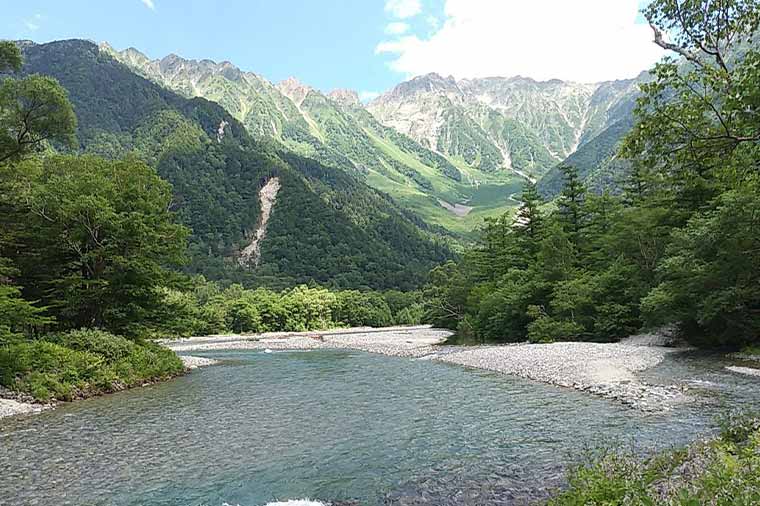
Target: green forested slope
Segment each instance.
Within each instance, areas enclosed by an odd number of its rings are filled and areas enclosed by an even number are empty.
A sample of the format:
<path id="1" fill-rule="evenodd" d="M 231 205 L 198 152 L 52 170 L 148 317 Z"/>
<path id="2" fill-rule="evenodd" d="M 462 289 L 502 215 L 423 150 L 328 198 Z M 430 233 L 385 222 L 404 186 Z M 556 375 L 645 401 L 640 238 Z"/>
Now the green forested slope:
<path id="1" fill-rule="evenodd" d="M 487 141 L 481 127 L 470 120 L 471 128 L 467 132 L 456 129 L 451 135 L 457 136 L 459 148 L 450 150 L 451 157 L 441 155 L 435 146 L 424 146 L 409 137 L 383 125 L 362 106 L 355 95 L 345 90 L 326 95 L 291 78 L 275 86 L 254 73 L 241 71 L 227 62 L 217 63 L 206 60 L 187 60 L 172 54 L 160 60 L 150 60 L 135 49 L 116 51 L 104 43 L 104 49 L 138 73 L 187 97 L 204 97 L 220 104 L 239 120 L 254 137 L 277 142 L 288 150 L 317 160 L 336 169 L 352 173 L 373 187 L 392 196 L 395 201 L 430 224 L 441 226 L 457 234 L 471 234 L 483 218 L 512 208 L 516 203 L 507 197 L 519 189 L 520 178 L 501 167 L 501 153 Z M 467 216 L 458 216 L 445 208 L 443 204 L 464 204 L 474 208 Z M 482 149 L 471 144 L 474 136 L 480 136 Z M 485 185 L 486 191 L 479 191 L 480 184 Z"/>
<path id="2" fill-rule="evenodd" d="M 430 234 L 396 208 L 393 202 L 347 174 L 336 177 L 312 160 L 283 159 L 272 147 L 252 139 L 241 124 L 220 106 L 201 98 L 187 99 L 137 75 L 90 42 L 71 40 L 40 45 L 24 44 L 25 74 L 38 73 L 54 76 L 67 89 L 79 120 L 78 136 L 81 150 L 114 158 L 130 152 L 156 166 L 161 176 L 173 183 L 175 206 L 183 222 L 192 229 L 190 271 L 205 273 L 213 278 L 279 286 L 312 280 L 343 287 L 410 288 L 418 285 L 429 267 L 450 256 L 448 249 L 435 243 Z M 263 245 L 261 264 L 255 272 L 237 267 L 235 257 L 257 225 L 259 214 L 258 191 L 267 179 L 277 175 L 284 181 Z"/>
<path id="3" fill-rule="evenodd" d="M 580 177 L 590 189 L 600 192 L 604 190 L 615 192 L 620 191 L 627 176 L 629 163 L 617 156 L 623 139 L 633 126 L 634 122 L 633 113 L 631 115 L 613 123 L 567 158 L 563 163 L 556 166 L 547 172 L 538 183 L 538 189 L 546 197 L 553 198 L 561 192 L 564 182 L 564 177 L 561 170 L 561 166 L 570 165 L 577 169 Z"/>
<path id="4" fill-rule="evenodd" d="M 640 90 L 631 122 L 622 118 L 586 144 L 598 143 L 597 149 L 580 150 L 570 157 L 572 164 L 561 166 L 562 180 L 549 189 L 561 192 L 552 206 L 545 205 L 536 187 L 530 185 L 522 195 L 523 203 L 516 218 L 506 215 L 489 223 L 478 246 L 464 253 L 462 262 L 438 267 L 432 274 L 428 293 L 435 322 L 482 340 L 542 342 L 560 340 L 613 341 L 643 329 L 669 324 L 694 344 L 711 347 L 757 346 L 760 329 L 760 131 L 757 122 L 760 56 L 755 43 L 760 20 L 755 4 L 743 2 L 674 4 L 671 0 L 654 0 L 643 14 L 658 36 L 655 42 L 681 55 L 682 59 L 666 58 L 654 66 Z M 620 191 L 596 193 L 586 184 L 615 176 L 625 175 L 615 182 Z"/>

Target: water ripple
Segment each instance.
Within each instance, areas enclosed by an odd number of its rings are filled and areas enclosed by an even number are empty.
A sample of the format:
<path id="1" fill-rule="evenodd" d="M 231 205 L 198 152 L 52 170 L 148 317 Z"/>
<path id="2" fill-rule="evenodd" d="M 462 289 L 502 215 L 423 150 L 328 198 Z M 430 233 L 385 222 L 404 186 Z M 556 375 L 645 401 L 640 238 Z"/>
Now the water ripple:
<path id="1" fill-rule="evenodd" d="M 684 442 L 712 426 L 712 410 L 687 406 L 663 416 L 649 416 L 585 394 L 482 371 L 442 364 L 349 352 L 320 350 L 307 353 L 218 352 L 203 355 L 224 360 L 226 364 L 201 370 L 171 382 L 71 404 L 49 412 L 4 422 L 0 427 L 0 504 L 159 506 L 309 504 L 305 498 L 365 505 L 458 504 L 518 504 L 543 496 L 561 483 L 563 467 L 587 447 L 621 441 L 645 450 Z M 684 359 L 652 372 L 663 377 L 675 371 L 684 378 L 710 381 L 722 387 L 715 395 L 727 395 L 733 385 L 757 402 L 757 391 L 745 385 L 747 380 L 720 374 L 718 369 Z"/>

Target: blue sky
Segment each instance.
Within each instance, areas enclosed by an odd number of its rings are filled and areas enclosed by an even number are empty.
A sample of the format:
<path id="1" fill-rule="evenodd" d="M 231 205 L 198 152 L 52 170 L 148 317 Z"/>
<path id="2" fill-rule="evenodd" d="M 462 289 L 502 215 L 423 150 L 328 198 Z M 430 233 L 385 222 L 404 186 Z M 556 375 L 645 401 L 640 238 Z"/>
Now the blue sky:
<path id="1" fill-rule="evenodd" d="M 369 94 L 385 90 L 413 75 L 431 71 L 463 77 L 479 77 L 487 75 L 525 75 L 541 79 L 554 77 L 585 81 L 634 76 L 658 58 L 636 13 L 641 0 L 458 0 L 70 0 L 27 0 L 4 4 L 0 38 L 29 39 L 39 42 L 75 37 L 108 42 L 118 49 L 133 46 L 155 59 L 173 52 L 187 58 L 225 60 L 276 82 L 291 76 L 324 91 L 343 86 Z M 597 36 L 607 41 L 603 50 L 592 47 Z M 612 61 L 626 61 L 615 66 Z"/>

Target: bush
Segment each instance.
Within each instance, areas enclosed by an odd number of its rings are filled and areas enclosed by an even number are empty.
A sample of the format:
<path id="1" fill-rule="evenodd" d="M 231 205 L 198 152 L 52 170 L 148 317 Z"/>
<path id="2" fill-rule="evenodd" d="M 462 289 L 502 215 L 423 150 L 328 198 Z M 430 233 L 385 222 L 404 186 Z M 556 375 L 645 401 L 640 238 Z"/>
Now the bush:
<path id="1" fill-rule="evenodd" d="M 342 291 L 337 294 L 335 303 L 332 311 L 334 320 L 342 324 L 355 327 L 365 326 L 378 327 L 388 326 L 394 323 L 390 308 L 388 304 L 381 294 L 370 292 L 368 293 L 356 291 Z"/>
<path id="2" fill-rule="evenodd" d="M 757 471 L 760 464 L 760 420 L 756 417 L 731 415 L 724 422 L 720 437 L 708 442 L 696 443 L 685 449 L 667 451 L 642 461 L 633 456 L 616 453 L 605 453 L 573 469 L 568 477 L 569 487 L 549 501 L 549 506 L 624 505 L 648 505 L 691 506 L 706 504 L 718 506 L 751 505 L 760 504 L 760 475 Z"/>
<path id="3" fill-rule="evenodd" d="M 104 331 L 96 329 L 82 329 L 61 333 L 53 334 L 45 336 L 44 340 L 77 351 L 84 351 L 102 356 L 107 363 L 112 363 L 129 355 L 133 350 L 135 346 L 134 342 L 122 337 L 116 336 Z"/>
<path id="4" fill-rule="evenodd" d="M 17 391 L 29 393 L 39 401 L 66 400 L 116 391 L 146 382 L 170 377 L 183 372 L 183 366 L 179 358 L 171 351 L 152 343 L 138 344 L 127 339 L 98 330 L 87 329 L 52 335 L 38 341 L 22 342 L 0 348 L 0 384 Z"/>
<path id="5" fill-rule="evenodd" d="M 240 299 L 231 306 L 229 312 L 231 323 L 231 328 L 234 332 L 241 333 L 252 333 L 261 332 L 263 328 L 261 316 L 256 306 L 249 300 Z"/>

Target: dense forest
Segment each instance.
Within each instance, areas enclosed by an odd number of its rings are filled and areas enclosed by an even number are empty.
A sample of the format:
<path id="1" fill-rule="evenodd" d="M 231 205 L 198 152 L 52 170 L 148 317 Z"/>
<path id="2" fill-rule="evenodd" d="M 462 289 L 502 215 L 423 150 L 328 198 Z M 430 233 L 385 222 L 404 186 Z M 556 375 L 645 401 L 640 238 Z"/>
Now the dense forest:
<path id="1" fill-rule="evenodd" d="M 760 125 L 759 116 L 760 58 L 755 39 L 759 14 L 754 2 L 733 2 L 728 6 L 695 3 L 656 1 L 643 12 L 655 31 L 657 43 L 676 54 L 656 65 L 635 106 L 636 122 L 617 156 L 625 162 L 627 175 L 621 194 L 593 194 L 583 185 L 577 166 L 562 166 L 562 191 L 554 203 L 545 203 L 534 186 L 526 187 L 517 217 L 507 216 L 487 222 L 480 245 L 467 252 L 460 263 L 450 262 L 433 270 L 429 290 L 432 322 L 478 340 L 547 342 L 557 340 L 613 341 L 643 328 L 675 323 L 684 337 L 704 346 L 737 346 L 757 343 L 760 335 Z"/>
<path id="2" fill-rule="evenodd" d="M 9 74 L 0 84 L 0 284 L 0 385 L 31 394 L 36 400 L 69 399 L 117 390 L 182 373 L 183 367 L 176 354 L 147 340 L 154 337 L 230 332 L 298 331 L 350 325 L 384 325 L 418 323 L 423 311 L 419 292 L 371 292 L 366 286 L 414 288 L 419 285 L 430 262 L 451 257 L 446 246 L 437 247 L 410 219 L 392 211 L 391 203 L 347 176 L 330 173 L 313 161 L 281 157 L 275 150 L 253 143 L 239 126 L 233 124 L 228 137 L 213 142 L 204 128 L 213 130 L 224 113 L 210 102 L 198 101 L 189 111 L 167 108 L 160 91 L 134 98 L 159 104 L 146 121 L 111 109 L 107 100 L 98 106 L 76 108 L 67 91 L 53 77 L 22 73 L 22 55 L 15 43 L 0 43 L 0 71 Z M 258 216 L 258 190 L 263 180 L 276 174 L 284 180 L 284 192 L 264 254 L 262 281 L 249 282 L 289 288 L 279 292 L 266 288 L 246 289 L 239 285 L 223 286 L 187 272 L 211 272 L 226 281 L 238 273 L 225 259 L 242 233 Z M 97 125 L 134 121 L 119 134 L 108 135 L 78 120 L 77 111 Z M 332 286 L 358 286 L 366 289 L 329 291 L 315 285 L 316 280 Z M 131 114 L 152 107 L 132 103 Z M 361 229 L 341 207 L 363 220 Z M 71 70 L 86 77 L 91 65 Z M 387 241 L 398 241 L 404 245 L 392 251 Z M 308 280 L 313 286 L 295 286 Z M 204 257 L 219 261 L 202 263 Z"/>
<path id="3" fill-rule="evenodd" d="M 88 42 L 70 41 L 40 45 L 1 43 L 0 47 L 0 197 L 0 340 L 3 384 L 37 392 L 38 398 L 65 397 L 178 373 L 179 363 L 144 339 L 209 333 L 315 329 L 335 326 L 407 324 L 424 321 L 457 330 L 461 336 L 482 341 L 616 340 L 644 328 L 674 324 L 687 339 L 705 346 L 743 346 L 757 344 L 760 333 L 760 136 L 758 110 L 760 54 L 755 48 L 758 10 L 739 4 L 727 16 L 675 16 L 676 3 L 661 0 L 645 10 L 660 45 L 680 55 L 656 65 L 637 102 L 635 123 L 618 154 L 628 176 L 620 194 L 595 193 L 586 188 L 577 166 L 561 166 L 562 190 L 557 199 L 546 203 L 536 185 L 526 185 L 518 212 L 487 221 L 480 242 L 455 262 L 449 247 L 415 216 L 344 171 L 252 139 L 221 107 L 205 100 L 183 98 L 140 77 Z M 257 269 L 242 268 L 235 260 L 259 218 L 258 190 L 274 175 L 283 182 Z M 80 378 L 81 366 L 90 359 L 99 373 Z"/>
<path id="4" fill-rule="evenodd" d="M 78 120 L 76 150 L 114 160 L 130 155 L 157 169 L 158 175 L 172 184 L 172 207 L 181 223 L 190 229 L 188 260 L 182 269 L 225 283 L 236 282 L 279 289 L 299 283 L 315 282 L 336 288 L 413 290 L 423 284 L 426 272 L 440 262 L 453 257 L 445 234 L 428 226 L 380 192 L 372 189 L 340 167 L 329 166 L 282 151 L 282 147 L 266 141 L 255 141 L 243 126 L 219 105 L 201 98 L 187 99 L 138 75 L 89 41 L 71 40 L 42 44 L 20 43 L 24 59 L 20 76 L 39 74 L 55 78 L 67 92 Z M 241 268 L 236 260 L 241 249 L 247 244 L 259 218 L 259 190 L 273 175 L 281 178 L 283 186 L 263 245 L 262 258 L 257 269 Z"/>

